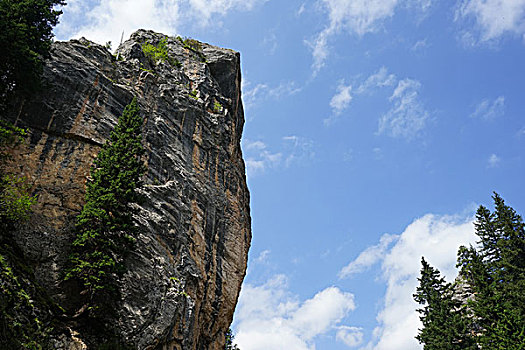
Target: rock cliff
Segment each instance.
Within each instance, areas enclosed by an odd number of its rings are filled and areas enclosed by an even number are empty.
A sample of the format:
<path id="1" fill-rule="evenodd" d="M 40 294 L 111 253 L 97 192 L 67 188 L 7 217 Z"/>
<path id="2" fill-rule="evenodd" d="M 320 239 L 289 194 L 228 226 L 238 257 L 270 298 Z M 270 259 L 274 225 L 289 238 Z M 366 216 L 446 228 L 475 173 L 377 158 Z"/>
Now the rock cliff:
<path id="1" fill-rule="evenodd" d="M 62 273 L 74 235 L 72 228 L 84 202 L 85 183 L 94 158 L 116 123 L 125 106 L 136 95 L 144 118 L 143 140 L 148 170 L 144 192 L 147 199 L 138 209 L 137 220 L 140 230 L 135 247 L 127 260 L 127 271 L 120 282 L 122 302 L 115 306 L 117 312 L 116 327 L 121 336 L 138 349 L 221 349 L 224 345 L 224 334 L 230 325 L 246 267 L 251 237 L 249 198 L 240 144 L 244 121 L 241 97 L 240 57 L 236 52 L 193 41 L 170 37 L 140 29 L 118 48 L 116 56 L 106 49 L 85 39 L 54 43 L 50 60 L 46 62 L 44 73 L 44 90 L 32 98 L 18 101 L 9 119 L 29 131 L 28 141 L 14 154 L 13 170 L 27 177 L 38 198 L 30 222 L 21 227 L 15 238 L 38 283 L 46 289 L 50 296 L 68 311 L 72 308 L 69 292 L 62 281 Z M 82 330 L 72 330 L 72 334 L 53 339 L 55 348 L 84 347 Z M 163 48 L 168 57 L 148 55 L 143 51 L 144 44 Z"/>

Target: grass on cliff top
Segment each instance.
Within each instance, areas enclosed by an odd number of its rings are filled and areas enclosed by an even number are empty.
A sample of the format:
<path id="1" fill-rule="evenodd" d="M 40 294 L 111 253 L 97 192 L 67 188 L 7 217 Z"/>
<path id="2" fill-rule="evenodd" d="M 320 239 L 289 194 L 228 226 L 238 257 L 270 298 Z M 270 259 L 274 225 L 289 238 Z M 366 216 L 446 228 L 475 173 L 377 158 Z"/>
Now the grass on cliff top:
<path id="1" fill-rule="evenodd" d="M 167 62 L 171 65 L 179 68 L 182 67 L 181 62 L 174 58 L 169 56 L 168 51 L 167 42 L 167 38 L 163 38 L 156 46 L 148 42 L 142 43 L 142 49 L 145 55 L 149 58 L 156 64 L 159 62 Z"/>

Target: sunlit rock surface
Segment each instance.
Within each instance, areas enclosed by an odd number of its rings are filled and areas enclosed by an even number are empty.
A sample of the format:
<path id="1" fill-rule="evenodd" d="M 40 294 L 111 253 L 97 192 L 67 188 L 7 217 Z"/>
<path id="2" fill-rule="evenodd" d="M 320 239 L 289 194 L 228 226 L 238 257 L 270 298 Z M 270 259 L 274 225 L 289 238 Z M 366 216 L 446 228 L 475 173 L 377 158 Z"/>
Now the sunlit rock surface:
<path id="1" fill-rule="evenodd" d="M 123 302 L 116 306 L 118 313 L 117 325 L 121 335 L 139 349 L 221 349 L 224 344 L 224 332 L 229 328 L 245 271 L 251 238 L 249 198 L 240 144 L 244 121 L 241 93 L 240 55 L 236 52 L 204 44 L 200 50 L 191 50 L 176 38 L 167 38 L 168 54 L 181 65 L 173 65 L 166 61 L 155 62 L 144 55 L 141 45 L 146 42 L 156 45 L 166 36 L 141 29 L 120 46 L 115 56 L 103 47 L 83 39 L 55 43 L 44 73 L 45 90 L 36 97 L 18 102 L 14 114 L 9 118 L 29 130 L 28 142 L 16 152 L 14 166 L 16 170 L 27 177 L 38 199 L 32 219 L 17 235 L 17 240 L 39 283 L 65 308 L 71 307 L 61 276 L 73 236 L 74 219 L 82 208 L 86 181 L 92 162 L 126 105 L 136 95 L 145 121 L 143 134 L 148 170 L 144 193 L 148 199 L 141 205 L 137 219 L 141 228 L 135 247 L 128 260 L 128 270 L 122 281 Z M 74 337 L 83 338 L 81 332 Z"/>

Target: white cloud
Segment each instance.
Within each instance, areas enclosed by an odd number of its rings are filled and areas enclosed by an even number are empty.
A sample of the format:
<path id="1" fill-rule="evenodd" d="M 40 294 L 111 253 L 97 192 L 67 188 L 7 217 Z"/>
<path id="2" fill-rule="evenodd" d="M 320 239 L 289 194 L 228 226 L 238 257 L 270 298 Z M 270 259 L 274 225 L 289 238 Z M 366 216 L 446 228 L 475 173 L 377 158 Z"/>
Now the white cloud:
<path id="1" fill-rule="evenodd" d="M 387 134 L 393 137 L 399 137 L 409 140 L 419 136 L 424 129 L 429 118 L 429 113 L 425 109 L 418 96 L 421 85 L 419 81 L 408 79 L 404 79 L 399 81 L 397 86 L 390 98 L 394 105 L 386 114 L 381 117 L 379 121 L 378 134 Z"/>
<path id="2" fill-rule="evenodd" d="M 315 76 L 323 66 L 329 54 L 328 39 L 334 35 L 343 31 L 357 35 L 359 38 L 368 33 L 377 31 L 383 21 L 393 16 L 396 8 L 401 4 L 405 4 L 413 8 L 418 8 L 424 11 L 430 6 L 430 0 L 319 0 L 320 5 L 328 15 L 328 24 L 312 41 L 306 41 L 306 44 L 311 48 L 314 61 L 312 65 Z"/>
<path id="3" fill-rule="evenodd" d="M 341 326 L 338 330 L 336 336 L 337 340 L 342 342 L 350 347 L 355 347 L 361 344 L 363 340 L 364 335 L 361 328 L 355 327 Z"/>
<path id="4" fill-rule="evenodd" d="M 495 119 L 504 115 L 505 105 L 505 96 L 498 96 L 495 100 L 491 101 L 492 100 L 486 99 L 482 100 L 476 107 L 475 111 L 471 115 L 471 117 L 484 119 L 485 120 L 491 120 Z"/>
<path id="5" fill-rule="evenodd" d="M 396 243 L 384 256 L 382 260 L 382 277 L 386 283 L 387 287 L 382 307 L 377 316 L 378 325 L 374 331 L 374 339 L 369 342 L 365 349 L 381 350 L 402 349 L 406 350 L 421 349 L 415 337 L 420 326 L 420 322 L 416 310 L 418 306 L 412 298 L 417 286 L 417 278 L 420 272 L 420 262 L 422 255 L 432 265 L 438 268 L 448 280 L 452 280 L 457 274 L 455 267 L 457 249 L 461 245 L 467 245 L 476 241 L 471 217 L 465 218 L 450 216 L 439 216 L 428 214 L 411 223 L 399 237 Z"/>
<path id="6" fill-rule="evenodd" d="M 495 41 L 508 34 L 520 37 L 525 34 L 525 0 L 462 0 L 456 11 L 456 21 L 466 21 L 465 26 L 469 26 L 474 21 L 473 28 L 466 29 L 462 34 L 463 40 L 470 44 L 474 45 L 479 43 Z"/>
<path id="7" fill-rule="evenodd" d="M 126 38 L 133 32 L 141 28 L 154 30 L 170 35 L 176 34 L 177 28 L 181 23 L 198 24 L 205 26 L 211 23 L 210 19 L 219 16 L 225 16 L 229 11 L 250 10 L 268 0 L 128 0 L 110 0 L 89 2 L 76 0 L 70 0 L 63 9 L 64 13 L 61 17 L 60 22 L 55 31 L 60 41 L 83 36 L 89 39 L 102 44 L 108 41 L 112 41 L 115 49 L 118 44 L 123 30 Z"/>
<path id="8" fill-rule="evenodd" d="M 498 166 L 501 160 L 496 154 L 491 154 L 488 159 L 488 167 L 490 168 L 494 168 Z"/>
<path id="9" fill-rule="evenodd" d="M 385 234 L 380 238 L 380 242 L 376 245 L 369 247 L 359 254 L 357 258 L 341 269 L 339 273 L 339 278 L 344 278 L 349 277 L 355 274 L 361 273 L 378 262 L 382 260 L 386 252 L 390 247 L 390 245 L 397 240 L 399 236 L 389 234 Z"/>
<path id="10" fill-rule="evenodd" d="M 242 350 L 279 350 L 283 349 L 296 350 L 315 350 L 315 337 L 325 334 L 340 326 L 341 321 L 347 316 L 349 312 L 355 309 L 354 296 L 335 287 L 329 287 L 319 292 L 310 299 L 300 303 L 297 297 L 288 293 L 287 280 L 284 275 L 277 275 L 261 286 L 244 285 L 239 299 L 236 316 L 236 334 L 235 341 Z"/>

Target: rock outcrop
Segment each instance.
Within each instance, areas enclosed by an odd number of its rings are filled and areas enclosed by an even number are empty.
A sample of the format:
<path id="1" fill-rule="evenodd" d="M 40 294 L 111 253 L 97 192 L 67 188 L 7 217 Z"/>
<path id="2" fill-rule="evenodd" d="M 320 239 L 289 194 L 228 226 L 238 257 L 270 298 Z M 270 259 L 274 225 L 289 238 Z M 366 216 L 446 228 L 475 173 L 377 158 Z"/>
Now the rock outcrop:
<path id="1" fill-rule="evenodd" d="M 14 155 L 13 169 L 27 178 L 38 198 L 31 220 L 18 231 L 15 238 L 40 285 L 47 290 L 51 298 L 68 309 L 70 301 L 62 281 L 62 273 L 74 235 L 72 228 L 84 202 L 85 183 L 94 158 L 114 127 L 125 106 L 136 95 L 145 121 L 143 135 L 148 170 L 144 192 L 147 199 L 138 209 L 137 220 L 140 230 L 135 247 L 127 259 L 127 271 L 121 281 L 122 302 L 117 306 L 116 328 L 122 337 L 139 349 L 221 349 L 224 345 L 224 334 L 230 325 L 244 275 L 251 238 L 249 198 L 240 144 L 244 121 L 241 97 L 240 56 L 233 51 L 140 30 L 118 48 L 116 56 L 105 48 L 84 39 L 53 43 L 51 59 L 46 62 L 44 73 L 45 89 L 34 97 L 17 102 L 10 120 L 29 131 L 29 139 Z M 143 43 L 156 46 L 164 40 L 169 59 L 149 57 L 143 52 Z M 82 348 L 82 331 L 75 331 L 70 340 L 55 339 L 57 348 Z"/>

